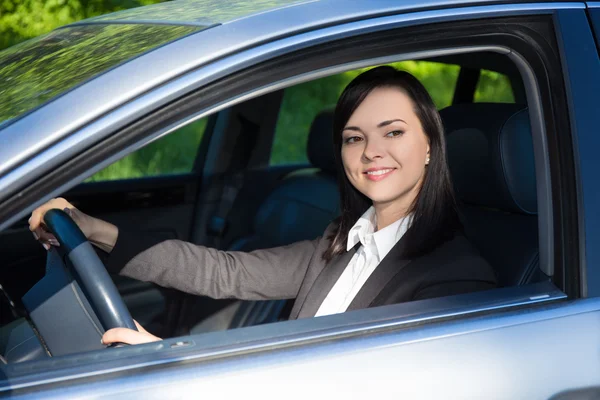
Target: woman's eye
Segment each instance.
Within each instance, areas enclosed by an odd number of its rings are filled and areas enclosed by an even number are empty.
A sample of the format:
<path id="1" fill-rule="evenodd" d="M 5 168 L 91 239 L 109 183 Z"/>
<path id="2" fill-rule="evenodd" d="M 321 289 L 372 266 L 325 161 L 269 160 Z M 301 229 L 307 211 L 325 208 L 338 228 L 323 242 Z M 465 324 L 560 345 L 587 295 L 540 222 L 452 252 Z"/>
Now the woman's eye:
<path id="1" fill-rule="evenodd" d="M 405 132 L 398 130 L 394 130 L 396 131 L 392 131 L 386 134 L 387 137 L 393 137 L 400 136 Z"/>
<path id="2" fill-rule="evenodd" d="M 362 140 L 362 138 L 356 136 L 354 137 L 349 137 L 344 139 L 344 143 L 349 144 L 355 143 Z"/>

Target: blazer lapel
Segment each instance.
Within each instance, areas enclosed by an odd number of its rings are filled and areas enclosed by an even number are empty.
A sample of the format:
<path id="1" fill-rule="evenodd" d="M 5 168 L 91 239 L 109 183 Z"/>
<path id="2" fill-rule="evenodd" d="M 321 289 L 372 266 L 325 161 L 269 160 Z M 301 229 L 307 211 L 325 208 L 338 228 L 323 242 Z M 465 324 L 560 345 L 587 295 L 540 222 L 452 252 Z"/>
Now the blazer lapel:
<path id="1" fill-rule="evenodd" d="M 297 318 L 313 317 L 317 312 L 320 306 L 347 266 L 360 245 L 359 242 L 355 247 L 341 255 L 331 263 L 323 268 L 310 289 L 298 313 Z"/>
<path id="2" fill-rule="evenodd" d="M 402 254 L 404 249 L 404 241 L 402 238 L 390 251 L 384 258 L 369 277 L 357 294 L 349 306 L 347 311 L 366 308 L 370 306 L 373 301 L 391 279 L 400 270 L 408 264 L 411 260 L 402 258 Z"/>

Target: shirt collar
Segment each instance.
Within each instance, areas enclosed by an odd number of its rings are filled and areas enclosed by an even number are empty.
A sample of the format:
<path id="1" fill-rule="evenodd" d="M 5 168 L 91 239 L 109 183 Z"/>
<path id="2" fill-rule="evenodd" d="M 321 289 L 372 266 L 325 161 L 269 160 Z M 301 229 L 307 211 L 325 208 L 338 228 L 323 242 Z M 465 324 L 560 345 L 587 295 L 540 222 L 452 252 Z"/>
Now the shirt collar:
<path id="1" fill-rule="evenodd" d="M 386 227 L 376 232 L 375 233 L 376 221 L 376 214 L 373 206 L 371 206 L 358 220 L 350 230 L 348 236 L 347 247 L 347 251 L 353 248 L 356 244 L 360 242 L 364 245 L 365 239 L 368 235 L 372 235 L 377 249 L 378 255 L 380 260 L 384 258 L 387 254 L 403 236 L 408 229 L 412 220 L 411 215 L 403 217 Z"/>
<path id="2" fill-rule="evenodd" d="M 376 218 L 375 211 L 372 205 L 357 221 L 348 233 L 347 250 L 348 251 L 354 247 L 358 242 L 364 243 L 364 239 L 367 235 L 371 235 L 375 230 L 376 222 Z"/>

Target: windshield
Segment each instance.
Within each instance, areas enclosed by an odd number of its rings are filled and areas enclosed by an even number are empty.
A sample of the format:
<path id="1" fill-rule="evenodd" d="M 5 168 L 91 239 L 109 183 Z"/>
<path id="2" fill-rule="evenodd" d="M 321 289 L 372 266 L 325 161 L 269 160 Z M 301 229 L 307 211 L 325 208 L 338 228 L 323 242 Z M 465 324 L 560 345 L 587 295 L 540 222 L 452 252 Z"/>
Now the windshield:
<path id="1" fill-rule="evenodd" d="M 129 24 L 92 24 L 66 27 L 17 45 L 0 52 L 0 127 L 8 120 L 19 116 L 34 109 L 63 93 L 101 73 L 144 52 L 186 35 L 206 28 L 206 26 L 180 26 Z"/>

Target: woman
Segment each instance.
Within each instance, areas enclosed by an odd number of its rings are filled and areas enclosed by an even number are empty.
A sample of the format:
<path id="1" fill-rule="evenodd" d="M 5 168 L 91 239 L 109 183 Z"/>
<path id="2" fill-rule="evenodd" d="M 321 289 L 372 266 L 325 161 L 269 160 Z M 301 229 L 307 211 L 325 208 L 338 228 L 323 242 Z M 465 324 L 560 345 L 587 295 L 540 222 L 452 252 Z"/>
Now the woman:
<path id="1" fill-rule="evenodd" d="M 235 298 L 251 300 L 296 298 L 290 319 L 332 314 L 360 308 L 451 295 L 492 288 L 496 285 L 494 272 L 462 235 L 446 159 L 444 135 L 440 117 L 426 89 L 410 74 L 387 67 L 378 67 L 359 75 L 344 90 L 335 109 L 333 135 L 341 198 L 341 218 L 328 226 L 322 237 L 277 248 L 249 252 L 225 252 L 176 240 L 157 242 L 141 240 L 109 223 L 84 214 L 63 199 L 54 199 L 34 211 L 30 220 L 30 228 L 47 250 L 58 242 L 39 225 L 46 210 L 56 208 L 67 209 L 91 242 L 110 254 L 106 266 L 109 271 L 191 293 L 219 298 Z M 104 343 L 122 342 L 136 344 L 159 339 L 139 327 L 139 332 L 118 328 L 107 331 L 103 337 Z"/>

